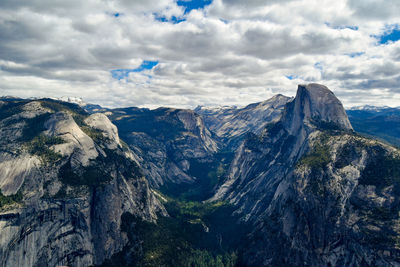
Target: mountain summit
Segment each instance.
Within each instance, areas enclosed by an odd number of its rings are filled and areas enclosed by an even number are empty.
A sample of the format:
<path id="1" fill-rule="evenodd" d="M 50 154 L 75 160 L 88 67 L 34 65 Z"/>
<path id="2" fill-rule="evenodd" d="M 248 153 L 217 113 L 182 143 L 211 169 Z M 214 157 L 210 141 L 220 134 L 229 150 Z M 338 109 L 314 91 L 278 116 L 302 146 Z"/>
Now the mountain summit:
<path id="1" fill-rule="evenodd" d="M 317 84 L 299 85 L 295 99 L 279 95 L 266 101 L 240 108 L 209 111 L 202 109 L 196 111 L 167 108 L 152 110 L 136 108 L 101 109 L 103 113 L 90 114 L 75 104 L 48 99 L 1 99 L 0 105 L 0 266 L 92 266 L 352 266 L 400 266 L 400 150 L 355 133 L 341 103 L 327 87 Z"/>
<path id="2" fill-rule="evenodd" d="M 342 105 L 332 92 L 324 86 L 316 84 L 299 85 L 296 98 L 287 104 L 281 119 L 275 123 L 268 124 L 260 135 L 250 134 L 237 151 L 228 175 L 212 199 L 230 201 L 236 208 L 236 213 L 253 226 L 243 257 L 247 266 L 397 266 L 400 253 L 398 246 L 400 232 L 398 227 L 399 213 L 400 167 L 400 154 L 398 150 L 373 140 L 361 137 L 354 133 Z"/>
<path id="3" fill-rule="evenodd" d="M 325 86 L 314 83 L 306 85 L 299 85 L 294 101 L 287 105 L 283 117 L 283 122 L 290 134 L 295 134 L 298 130 L 304 126 L 308 126 L 314 123 L 328 123 L 341 129 L 346 130 L 353 130 L 342 104 L 330 90 Z"/>

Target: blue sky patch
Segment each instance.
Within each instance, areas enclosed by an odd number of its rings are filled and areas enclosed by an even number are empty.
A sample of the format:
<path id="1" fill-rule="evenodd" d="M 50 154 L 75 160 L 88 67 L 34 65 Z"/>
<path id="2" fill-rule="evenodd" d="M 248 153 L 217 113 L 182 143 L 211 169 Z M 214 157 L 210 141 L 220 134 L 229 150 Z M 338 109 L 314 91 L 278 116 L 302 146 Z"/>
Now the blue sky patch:
<path id="1" fill-rule="evenodd" d="M 299 76 L 297 75 L 292 75 L 294 74 L 290 75 L 286 75 L 285 77 L 290 80 L 293 80 L 299 78 Z"/>
<path id="2" fill-rule="evenodd" d="M 156 13 L 152 14 L 154 15 L 155 20 L 162 22 L 170 22 L 174 24 L 177 24 L 186 20 L 187 19 L 182 18 L 179 18 L 175 16 L 173 16 L 169 19 L 168 19 L 164 16 L 160 16 L 160 15 Z"/>
<path id="3" fill-rule="evenodd" d="M 212 0 L 178 0 L 177 3 L 178 6 L 180 6 L 184 7 L 185 11 L 185 14 L 189 13 L 191 10 L 196 9 L 201 9 L 208 5 L 212 4 Z"/>
<path id="4" fill-rule="evenodd" d="M 323 66 L 322 66 L 321 62 L 317 62 L 314 64 L 314 68 L 315 68 L 321 71 L 323 70 Z"/>
<path id="5" fill-rule="evenodd" d="M 184 8 L 184 15 L 185 15 L 194 9 L 201 9 L 208 5 L 212 4 L 212 0 L 179 0 L 176 2 L 178 6 L 180 6 Z M 170 18 L 168 18 L 164 16 L 157 13 L 153 13 L 155 20 L 162 22 L 167 22 L 175 24 L 177 24 L 187 20 L 183 17 L 179 17 L 173 16 Z"/>
<path id="6" fill-rule="evenodd" d="M 133 69 L 118 69 L 112 70 L 110 71 L 112 76 L 112 78 L 120 80 L 129 76 L 129 73 L 134 72 L 141 72 L 145 70 L 150 70 L 154 68 L 158 63 L 158 61 L 143 61 L 141 65 L 137 68 Z"/>
<path id="7" fill-rule="evenodd" d="M 400 40 L 400 25 L 395 25 L 389 26 L 387 31 L 381 35 L 379 36 L 374 36 L 379 39 L 378 40 L 379 44 L 386 44 L 390 42 L 395 42 L 399 40 Z"/>
<path id="8" fill-rule="evenodd" d="M 350 29 L 356 31 L 360 28 L 358 26 L 346 25 L 331 25 L 330 23 L 326 22 L 325 24 L 329 27 L 333 29 L 340 29 L 338 30 L 345 29 Z"/>
<path id="9" fill-rule="evenodd" d="M 355 52 L 346 54 L 344 54 L 352 58 L 358 57 L 366 53 L 364 52 Z"/>

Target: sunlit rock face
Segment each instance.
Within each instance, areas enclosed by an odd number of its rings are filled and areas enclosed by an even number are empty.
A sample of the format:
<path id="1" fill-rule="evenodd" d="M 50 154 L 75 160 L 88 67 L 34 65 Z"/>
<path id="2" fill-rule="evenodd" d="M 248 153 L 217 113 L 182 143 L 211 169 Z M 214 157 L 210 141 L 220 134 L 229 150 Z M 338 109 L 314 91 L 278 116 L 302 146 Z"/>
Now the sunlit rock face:
<path id="1" fill-rule="evenodd" d="M 230 107 L 210 108 L 202 107 L 200 106 L 195 109 L 196 112 L 204 117 L 205 125 L 217 136 L 222 139 L 222 143 L 227 147 L 224 149 L 229 149 L 233 150 L 237 149 L 247 133 L 251 132 L 256 134 L 260 134 L 267 124 L 279 120 L 283 112 L 285 104 L 293 99 L 279 94 L 263 102 L 251 104 L 243 108 Z"/>
<path id="2" fill-rule="evenodd" d="M 175 238 L 188 238 L 192 243 L 192 236 L 200 233 L 209 240 L 209 234 L 215 234 L 217 245 L 230 242 L 229 237 L 240 233 L 240 246 L 236 246 L 241 264 L 248 266 L 400 266 L 400 150 L 354 133 L 341 103 L 327 87 L 317 84 L 299 85 L 296 97 L 290 98 L 278 95 L 266 101 L 250 105 L 244 108 L 226 108 L 215 110 L 199 108 L 195 111 L 169 108 L 161 108 L 153 110 L 137 108 L 105 109 L 90 115 L 77 105 L 48 99 L 44 100 L 2 99 L 0 103 L 0 259 L 2 266 L 85 266 L 98 265 L 111 258 L 126 257 L 130 263 L 140 254 L 142 241 L 137 234 L 153 234 L 135 227 L 141 222 L 156 222 L 157 218 L 168 215 L 161 201 L 170 208 L 174 190 L 187 189 L 183 193 L 196 191 L 204 199 L 219 201 L 211 204 L 206 201 L 200 205 L 213 207 L 230 204 L 229 209 L 224 209 L 232 224 L 238 218 L 245 223 L 236 228 L 229 228 L 223 215 L 215 210 L 203 216 L 218 223 L 207 225 L 191 213 L 185 225 L 194 226 L 200 220 L 200 226 Z M 184 194 L 180 200 L 185 207 L 194 206 L 188 200 Z M 167 232 L 172 229 L 160 220 L 156 224 Z M 209 182 L 204 188 L 196 187 L 199 180 Z M 212 225 L 222 226 L 221 232 L 216 232 Z M 124 222 L 122 214 L 134 220 Z M 165 191 L 165 185 L 176 185 L 171 189 Z"/>
<path id="3" fill-rule="evenodd" d="M 310 84 L 306 85 L 299 85 L 296 96 L 294 101 L 287 105 L 282 121 L 290 134 L 295 134 L 302 128 L 305 126 L 311 126 L 312 123 L 320 123 L 318 122 L 328 123 L 335 125 L 339 128 L 345 130 L 352 130 L 352 127 L 349 121 L 346 113 L 341 103 L 331 91 L 325 86 L 317 84 Z"/>
<path id="4" fill-rule="evenodd" d="M 149 221 L 154 221 L 158 214 L 165 214 L 165 210 L 150 190 L 133 153 L 128 149 L 121 146 L 116 128 L 104 114 L 94 114 L 90 116 L 77 106 L 49 100 L 20 100 L 16 101 L 3 101 L 0 112 L 0 187 L 1 191 L 0 222 L 0 266 L 89 266 L 101 263 L 122 249 L 129 240 L 121 230 L 121 215 L 126 212 Z"/>
<path id="5" fill-rule="evenodd" d="M 362 137 L 354 133 L 341 103 L 325 86 L 315 84 L 300 85 L 295 99 L 287 104 L 280 120 L 276 123 L 267 125 L 260 135 L 249 134 L 237 151 L 228 175 L 211 200 L 227 200 L 236 206 L 243 219 L 255 225 L 243 256 L 247 265 L 252 266 L 395 266 L 399 264 L 400 254 L 398 243 L 399 229 L 400 153 L 397 149 Z"/>

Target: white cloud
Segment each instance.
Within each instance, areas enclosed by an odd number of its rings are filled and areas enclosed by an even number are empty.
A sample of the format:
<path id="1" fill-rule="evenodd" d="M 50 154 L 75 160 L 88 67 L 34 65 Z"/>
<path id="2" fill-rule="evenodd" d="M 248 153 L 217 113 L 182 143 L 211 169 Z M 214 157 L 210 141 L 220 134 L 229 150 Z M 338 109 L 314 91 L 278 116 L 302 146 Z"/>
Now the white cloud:
<path id="1" fill-rule="evenodd" d="M 380 46 L 375 37 L 385 33 L 389 26 L 400 22 L 399 1 L 343 0 L 314 0 L 260 1 L 214 0 L 212 4 L 203 9 L 184 14 L 184 9 L 171 0 L 122 1 L 112 0 L 69 1 L 41 0 L 24 1 L 20 0 L 2 0 L 0 4 L 0 95 L 33 96 L 81 96 L 87 101 L 109 106 L 166 106 L 193 107 L 199 104 L 207 105 L 230 104 L 242 105 L 266 99 L 277 93 L 294 95 L 298 83 L 319 82 L 328 85 L 347 106 L 362 104 L 398 105 L 400 101 L 400 41 Z M 143 72 L 131 72 L 126 79 L 118 80 L 111 77 L 110 71 L 114 69 L 136 69 L 145 59 L 160 62 L 154 69 Z M 173 24 L 173 18 L 186 19 L 182 22 Z M 172 22 L 159 22 L 156 17 L 162 17 Z"/>

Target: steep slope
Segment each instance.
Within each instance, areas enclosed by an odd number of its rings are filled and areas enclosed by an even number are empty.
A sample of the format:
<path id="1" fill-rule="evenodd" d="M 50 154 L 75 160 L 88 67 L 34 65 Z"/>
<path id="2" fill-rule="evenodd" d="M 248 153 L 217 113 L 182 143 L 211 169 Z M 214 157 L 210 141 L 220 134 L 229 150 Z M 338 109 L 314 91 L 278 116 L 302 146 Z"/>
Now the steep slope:
<path id="1" fill-rule="evenodd" d="M 149 221 L 155 221 L 158 213 L 165 214 L 165 210 L 150 190 L 131 151 L 121 146 L 116 128 L 104 114 L 89 115 L 76 105 L 43 99 L 44 100 L 2 100 L 0 104 L 0 266 L 87 266 L 100 263 L 122 249 L 129 242 L 126 234 L 121 231 L 121 215 L 130 214 Z"/>
<path id="2" fill-rule="evenodd" d="M 391 266 L 400 264 L 399 226 L 400 152 L 393 148 L 359 136 L 354 133 L 341 103 L 326 87 L 315 84 L 300 85 L 295 99 L 286 105 L 281 121 L 268 125 L 260 135 L 250 134 L 237 152 L 226 180 L 211 200 L 227 200 L 237 207 L 236 213 L 255 226 L 244 249 L 243 260 L 246 265 L 255 266 Z"/>
<path id="3" fill-rule="evenodd" d="M 396 146 L 400 148 L 400 108 L 381 107 L 366 106 L 362 107 L 354 108 L 346 111 L 349 117 L 349 119 L 354 128 L 354 130 L 360 133 L 371 137 L 378 138 Z"/>
<path id="4" fill-rule="evenodd" d="M 214 156 L 218 149 L 218 144 L 204 124 L 202 118 L 191 110 L 186 110 L 167 108 L 159 108 L 154 110 L 135 108 L 125 108 L 123 109 L 114 109 L 106 113 L 118 128 L 121 136 L 138 157 L 139 161 L 143 167 L 144 171 L 152 186 L 157 188 L 168 185 L 185 183 L 190 185 L 200 178 L 195 169 L 198 164 L 212 164 Z"/>
<path id="5" fill-rule="evenodd" d="M 197 107 L 194 111 L 204 117 L 205 123 L 210 130 L 212 131 L 226 143 L 229 149 L 236 149 L 247 133 L 252 132 L 256 134 L 260 133 L 267 123 L 273 122 L 278 120 L 282 114 L 285 104 L 291 100 L 290 98 L 279 94 L 263 102 L 251 104 L 243 108 L 228 107 L 209 109 L 202 107 Z"/>

